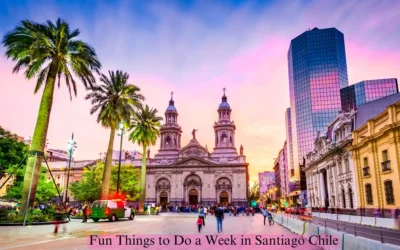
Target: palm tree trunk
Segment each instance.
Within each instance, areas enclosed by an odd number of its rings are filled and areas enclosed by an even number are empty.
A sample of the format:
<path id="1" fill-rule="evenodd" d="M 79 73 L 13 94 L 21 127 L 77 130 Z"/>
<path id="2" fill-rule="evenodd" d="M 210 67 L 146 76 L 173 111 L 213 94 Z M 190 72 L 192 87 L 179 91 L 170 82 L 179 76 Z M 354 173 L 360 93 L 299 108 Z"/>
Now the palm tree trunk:
<path id="1" fill-rule="evenodd" d="M 58 67 L 53 62 L 49 70 L 40 104 L 38 115 L 30 149 L 32 151 L 36 151 L 43 152 L 46 144 L 47 134 L 51 110 L 53 101 L 53 97 L 57 70 Z M 40 170 L 42 159 L 41 157 L 38 157 L 35 162 L 36 155 L 31 155 L 33 156 L 29 156 L 26 167 L 23 186 L 21 204 L 21 212 L 25 210 L 27 203 L 29 190 L 31 186 L 31 189 L 28 207 L 32 207 L 34 203 L 37 186 L 39 182 Z M 33 176 L 31 175 L 33 170 Z"/>
<path id="2" fill-rule="evenodd" d="M 101 199 L 108 199 L 109 197 L 110 182 L 112 166 L 112 161 L 113 147 L 115 134 L 115 130 L 112 126 L 111 129 L 109 141 L 104 169 L 102 182 Z"/>
<path id="3" fill-rule="evenodd" d="M 146 156 L 147 146 L 143 146 L 142 163 L 141 171 L 140 188 L 139 208 L 139 213 L 143 213 L 144 211 L 144 206 L 146 195 Z M 147 208 L 150 209 L 150 207 Z"/>

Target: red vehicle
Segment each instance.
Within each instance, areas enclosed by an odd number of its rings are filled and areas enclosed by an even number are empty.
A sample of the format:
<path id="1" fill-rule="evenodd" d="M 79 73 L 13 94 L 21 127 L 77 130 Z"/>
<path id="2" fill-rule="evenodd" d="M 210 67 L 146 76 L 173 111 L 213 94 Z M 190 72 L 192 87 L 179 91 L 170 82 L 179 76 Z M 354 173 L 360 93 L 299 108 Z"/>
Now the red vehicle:
<path id="1" fill-rule="evenodd" d="M 289 213 L 291 213 L 291 209 L 292 208 L 288 207 L 285 209 L 285 213 L 291 214 Z"/>
<path id="2" fill-rule="evenodd" d="M 291 210 L 292 215 L 293 214 L 297 214 L 298 216 L 299 212 L 299 208 L 295 207 L 294 206 Z"/>

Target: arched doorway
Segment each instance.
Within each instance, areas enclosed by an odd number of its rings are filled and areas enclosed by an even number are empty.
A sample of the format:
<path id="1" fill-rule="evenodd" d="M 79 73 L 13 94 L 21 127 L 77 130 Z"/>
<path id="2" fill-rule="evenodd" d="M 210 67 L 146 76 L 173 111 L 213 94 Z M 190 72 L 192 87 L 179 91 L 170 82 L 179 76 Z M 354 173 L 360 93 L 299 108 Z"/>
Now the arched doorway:
<path id="1" fill-rule="evenodd" d="M 168 203 L 168 193 L 164 191 L 160 192 L 160 203 L 161 207 L 165 207 Z"/>
<path id="2" fill-rule="evenodd" d="M 165 211 L 167 206 L 169 202 L 171 187 L 170 181 L 166 178 L 160 178 L 156 183 L 155 188 L 156 186 L 156 193 L 157 203 L 159 203 L 162 211 Z"/>
<path id="3" fill-rule="evenodd" d="M 221 205 L 228 205 L 229 201 L 229 195 L 226 191 L 222 191 L 220 194 L 219 201 Z"/>
<path id="4" fill-rule="evenodd" d="M 189 192 L 189 205 L 195 205 L 199 203 L 198 200 L 198 191 L 195 189 L 191 189 Z"/>
<path id="5" fill-rule="evenodd" d="M 226 177 L 222 177 L 217 180 L 215 184 L 216 194 L 216 202 L 219 203 L 226 205 L 232 203 L 232 183 L 230 179 Z"/>
<path id="6" fill-rule="evenodd" d="M 184 203 L 186 204 L 193 205 L 200 204 L 202 199 L 202 181 L 200 177 L 194 173 L 192 173 L 186 177 L 183 184 L 184 192 Z"/>

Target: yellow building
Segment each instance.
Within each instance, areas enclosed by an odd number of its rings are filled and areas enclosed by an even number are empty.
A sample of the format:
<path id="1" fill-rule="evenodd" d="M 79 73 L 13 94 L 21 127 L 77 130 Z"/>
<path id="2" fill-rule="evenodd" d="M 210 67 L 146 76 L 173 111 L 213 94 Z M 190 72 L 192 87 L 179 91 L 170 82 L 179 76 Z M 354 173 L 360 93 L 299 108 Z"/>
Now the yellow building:
<path id="1" fill-rule="evenodd" d="M 359 206 L 362 214 L 371 215 L 375 212 L 383 213 L 384 217 L 394 217 L 396 213 L 396 209 L 400 208 L 400 125 L 400 101 L 387 107 L 386 110 L 369 120 L 363 125 L 353 132 L 353 143 L 351 149 L 353 152 L 356 171 L 356 179 L 358 188 Z"/>

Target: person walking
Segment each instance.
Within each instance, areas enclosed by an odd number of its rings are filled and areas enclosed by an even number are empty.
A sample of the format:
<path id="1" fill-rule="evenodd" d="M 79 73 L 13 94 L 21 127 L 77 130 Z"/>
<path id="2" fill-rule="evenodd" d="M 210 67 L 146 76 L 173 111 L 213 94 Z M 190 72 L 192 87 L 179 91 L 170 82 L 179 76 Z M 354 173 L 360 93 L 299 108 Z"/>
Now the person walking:
<path id="1" fill-rule="evenodd" d="M 201 218 L 203 221 L 203 226 L 205 226 L 205 215 L 204 208 L 202 205 L 199 209 L 198 214 L 200 219 Z"/>
<path id="2" fill-rule="evenodd" d="M 204 206 L 204 218 L 206 218 L 206 217 L 208 213 L 208 211 L 207 206 Z"/>
<path id="3" fill-rule="evenodd" d="M 83 215 L 83 219 L 82 223 L 86 223 L 88 218 L 88 204 L 86 201 L 82 209 Z"/>
<path id="4" fill-rule="evenodd" d="M 198 225 L 198 231 L 200 234 L 201 230 L 204 220 L 205 219 L 201 217 L 201 216 L 199 216 L 196 224 Z"/>
<path id="5" fill-rule="evenodd" d="M 215 215 L 217 223 L 217 229 L 218 233 L 221 232 L 222 232 L 222 221 L 224 218 L 224 212 L 221 206 L 218 206 L 215 211 Z"/>
<path id="6" fill-rule="evenodd" d="M 268 215 L 268 210 L 269 209 L 265 208 L 262 210 L 262 214 L 264 218 L 264 225 L 266 225 L 266 219 Z"/>

